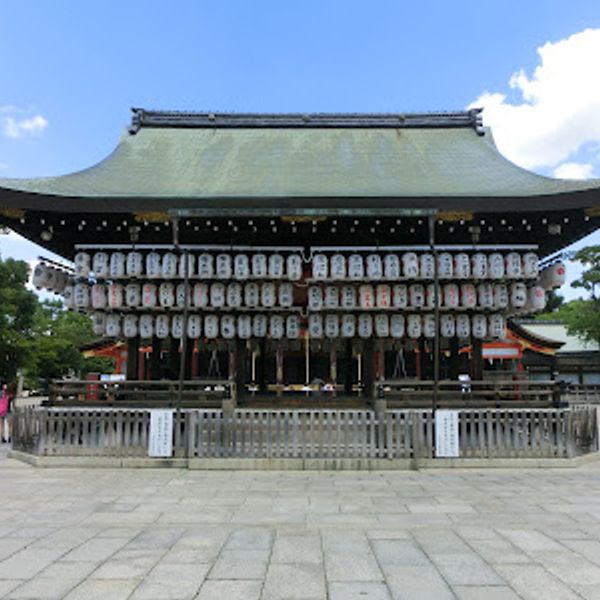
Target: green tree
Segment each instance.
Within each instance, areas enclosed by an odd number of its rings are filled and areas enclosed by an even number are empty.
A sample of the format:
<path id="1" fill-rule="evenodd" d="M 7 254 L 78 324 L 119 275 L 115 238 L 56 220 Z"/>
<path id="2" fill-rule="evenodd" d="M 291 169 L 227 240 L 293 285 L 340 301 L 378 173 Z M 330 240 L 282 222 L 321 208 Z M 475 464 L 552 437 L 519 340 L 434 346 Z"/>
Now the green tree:
<path id="1" fill-rule="evenodd" d="M 13 380 L 18 372 L 27 361 L 30 346 L 29 341 L 32 335 L 32 328 L 37 301 L 36 295 L 25 287 L 29 277 L 29 267 L 27 262 L 10 259 L 0 260 L 0 377 L 4 380 Z"/>

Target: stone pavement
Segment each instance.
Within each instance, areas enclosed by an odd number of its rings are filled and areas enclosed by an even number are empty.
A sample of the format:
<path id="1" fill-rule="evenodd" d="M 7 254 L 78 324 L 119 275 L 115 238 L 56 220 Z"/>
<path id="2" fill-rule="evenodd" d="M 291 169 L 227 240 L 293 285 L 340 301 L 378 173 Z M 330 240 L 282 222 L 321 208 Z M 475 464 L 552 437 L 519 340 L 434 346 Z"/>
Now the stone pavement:
<path id="1" fill-rule="evenodd" d="M 399 599 L 526 600 L 600 599 L 600 461 L 575 469 L 537 470 L 440 470 L 420 472 L 217 472 L 147 469 L 37 469 L 1 456 L 0 461 L 0 596 L 11 599 L 134 600 L 196 599 L 201 600 L 266 600 L 285 599 L 384 600 Z"/>

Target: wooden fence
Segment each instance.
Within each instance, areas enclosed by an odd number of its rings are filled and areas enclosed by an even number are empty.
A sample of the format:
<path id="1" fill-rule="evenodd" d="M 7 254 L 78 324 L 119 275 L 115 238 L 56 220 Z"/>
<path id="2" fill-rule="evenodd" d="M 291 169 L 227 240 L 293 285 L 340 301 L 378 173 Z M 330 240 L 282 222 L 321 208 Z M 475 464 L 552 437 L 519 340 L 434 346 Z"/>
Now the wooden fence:
<path id="1" fill-rule="evenodd" d="M 563 401 L 573 405 L 582 404 L 600 404 L 600 385 L 594 384 L 570 384 L 563 390 L 562 397 Z"/>
<path id="2" fill-rule="evenodd" d="M 367 410 L 221 410 L 204 409 L 175 412 L 173 443 L 175 457 L 230 458 L 295 458 L 414 459 L 434 457 L 435 426 L 432 412 L 423 410 L 390 410 L 379 413 Z M 566 409 L 471 409 L 458 411 L 460 458 L 571 457 L 598 450 L 596 407 L 578 407 Z M 63 456 L 93 455 L 98 456 L 147 456 L 150 410 L 98 409 L 27 408 L 15 410 L 13 421 L 13 448 L 36 455 Z"/>

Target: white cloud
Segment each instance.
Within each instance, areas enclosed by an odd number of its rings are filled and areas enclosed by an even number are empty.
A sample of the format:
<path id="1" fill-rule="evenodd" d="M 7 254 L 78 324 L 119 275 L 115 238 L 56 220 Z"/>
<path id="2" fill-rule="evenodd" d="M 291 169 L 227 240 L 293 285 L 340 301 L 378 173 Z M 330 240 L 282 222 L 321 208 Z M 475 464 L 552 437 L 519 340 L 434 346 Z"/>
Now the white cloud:
<path id="1" fill-rule="evenodd" d="M 526 168 L 554 167 L 567 160 L 585 144 L 600 142 L 600 83 L 597 59 L 600 55 L 600 29 L 587 29 L 557 42 L 548 42 L 537 49 L 540 62 L 530 77 L 522 70 L 513 74 L 509 81 L 510 88 L 514 90 L 516 98 L 512 100 L 501 92 L 485 92 L 470 106 L 484 106 L 484 123 L 492 127 L 497 146 L 509 159 Z"/>
<path id="2" fill-rule="evenodd" d="M 553 172 L 554 177 L 564 179 L 586 179 L 594 177 L 594 166 L 589 163 L 566 162 L 559 165 Z"/>
<path id="3" fill-rule="evenodd" d="M 38 114 L 32 117 L 19 119 L 9 116 L 4 119 L 4 133 L 8 138 L 17 139 L 27 135 L 36 135 L 42 132 L 48 125 L 48 121 L 43 116 Z"/>

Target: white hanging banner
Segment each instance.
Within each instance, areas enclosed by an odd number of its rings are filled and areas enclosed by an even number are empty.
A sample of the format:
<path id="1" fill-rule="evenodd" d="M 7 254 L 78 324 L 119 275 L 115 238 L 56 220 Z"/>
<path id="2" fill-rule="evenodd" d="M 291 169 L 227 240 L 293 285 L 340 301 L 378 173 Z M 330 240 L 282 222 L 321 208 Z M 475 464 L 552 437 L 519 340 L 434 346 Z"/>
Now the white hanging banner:
<path id="1" fill-rule="evenodd" d="M 435 410 L 435 454 L 436 458 L 445 457 L 459 457 L 459 428 L 458 411 L 454 410 Z"/>
<path id="2" fill-rule="evenodd" d="M 172 457 L 173 451 L 173 410 L 166 410 L 154 409 L 150 411 L 150 426 L 148 448 L 148 457 Z"/>

